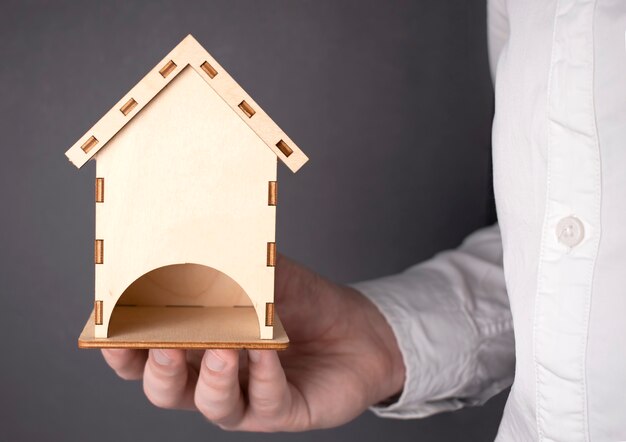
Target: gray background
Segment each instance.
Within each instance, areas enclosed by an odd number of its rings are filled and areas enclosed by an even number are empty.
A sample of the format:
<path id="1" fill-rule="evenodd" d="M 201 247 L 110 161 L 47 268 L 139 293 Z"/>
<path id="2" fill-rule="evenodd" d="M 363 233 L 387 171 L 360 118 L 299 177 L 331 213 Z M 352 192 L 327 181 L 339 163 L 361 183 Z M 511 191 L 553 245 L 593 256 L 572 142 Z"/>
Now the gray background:
<path id="1" fill-rule="evenodd" d="M 191 32 L 311 157 L 310 163 L 296 176 L 281 166 L 279 174 L 281 185 L 278 236 L 281 251 L 333 279 L 345 282 L 391 274 L 460 242 L 468 233 L 494 220 L 490 170 L 490 128 L 493 106 L 487 59 L 484 0 L 341 1 L 22 2 L 2 1 L 0 8 L 0 208 L 0 269 L 2 354 L 0 368 L 0 440 L 104 441 L 117 440 L 189 441 L 316 440 L 479 441 L 494 439 L 506 395 L 501 395 L 482 407 L 411 421 L 381 420 L 368 413 L 341 428 L 295 435 L 251 435 L 221 432 L 195 413 L 158 410 L 144 398 L 140 384 L 118 380 L 95 351 L 78 351 L 75 340 L 93 304 L 93 161 L 78 172 L 62 154 L 185 35 Z"/>

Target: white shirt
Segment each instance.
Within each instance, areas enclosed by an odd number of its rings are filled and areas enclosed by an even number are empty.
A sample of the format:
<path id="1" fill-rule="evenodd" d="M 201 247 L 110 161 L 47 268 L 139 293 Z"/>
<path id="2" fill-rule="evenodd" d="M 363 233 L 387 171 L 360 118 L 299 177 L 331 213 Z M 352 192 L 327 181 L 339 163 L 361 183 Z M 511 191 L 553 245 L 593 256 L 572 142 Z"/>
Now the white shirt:
<path id="1" fill-rule="evenodd" d="M 494 184 L 499 225 L 475 233 L 457 250 L 445 252 L 400 274 L 354 285 L 377 305 L 392 326 L 406 363 L 406 382 L 400 399 L 390 406 L 373 408 L 379 416 L 412 418 L 481 403 L 513 382 L 497 441 L 626 441 L 626 0 L 493 0 L 488 3 L 489 49 L 495 81 L 496 109 L 493 127 Z"/>

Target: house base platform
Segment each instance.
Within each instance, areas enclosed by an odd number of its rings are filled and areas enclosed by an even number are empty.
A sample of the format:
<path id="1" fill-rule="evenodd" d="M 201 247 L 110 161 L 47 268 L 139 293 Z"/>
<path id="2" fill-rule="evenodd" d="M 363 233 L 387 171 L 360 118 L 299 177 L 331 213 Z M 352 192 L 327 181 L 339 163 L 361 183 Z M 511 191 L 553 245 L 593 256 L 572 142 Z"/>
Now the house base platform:
<path id="1" fill-rule="evenodd" d="M 258 319 L 253 307 L 151 306 L 127 306 L 117 305 L 114 311 L 109 328 L 109 338 L 94 338 L 94 311 L 90 316 L 78 340 L 78 348 L 131 348 L 138 349 L 161 348 L 196 349 L 271 349 L 280 350 L 288 348 L 289 340 L 277 313 L 274 318 L 274 339 L 259 339 Z"/>

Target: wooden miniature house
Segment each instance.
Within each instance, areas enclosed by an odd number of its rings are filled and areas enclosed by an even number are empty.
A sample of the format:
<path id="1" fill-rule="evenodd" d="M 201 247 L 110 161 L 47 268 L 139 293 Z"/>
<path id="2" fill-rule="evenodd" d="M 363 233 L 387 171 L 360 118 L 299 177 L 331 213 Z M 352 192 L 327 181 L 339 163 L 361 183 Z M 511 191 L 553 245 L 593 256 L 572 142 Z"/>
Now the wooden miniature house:
<path id="1" fill-rule="evenodd" d="M 276 341 L 279 347 L 287 342 L 282 329 L 278 338 L 273 327 L 281 325 L 274 312 L 274 267 L 276 259 L 275 229 L 277 194 L 277 159 L 281 160 L 295 173 L 308 158 L 192 36 L 188 36 L 134 87 L 82 137 L 65 154 L 79 168 L 92 158 L 96 158 L 95 308 L 78 343 L 84 347 L 253 347 Z"/>

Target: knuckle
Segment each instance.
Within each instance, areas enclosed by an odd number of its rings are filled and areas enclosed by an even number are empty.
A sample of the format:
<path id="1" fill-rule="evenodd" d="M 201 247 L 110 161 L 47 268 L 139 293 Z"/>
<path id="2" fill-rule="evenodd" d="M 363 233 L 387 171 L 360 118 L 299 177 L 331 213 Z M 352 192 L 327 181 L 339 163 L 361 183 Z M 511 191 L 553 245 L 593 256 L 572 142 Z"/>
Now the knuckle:
<path id="1" fill-rule="evenodd" d="M 159 408 L 166 409 L 171 409 L 176 408 L 176 399 L 171 397 L 166 396 L 157 394 L 148 388 L 144 388 L 144 393 L 147 398 L 151 404 Z"/>
<path id="2" fill-rule="evenodd" d="M 205 375 L 203 372 L 198 379 L 198 386 L 202 392 L 202 395 L 211 398 L 211 402 L 216 403 L 222 403 L 230 401 L 238 388 L 238 383 L 239 381 L 237 375 L 221 376 Z"/>
<path id="3" fill-rule="evenodd" d="M 183 398 L 184 392 L 184 383 L 182 384 L 173 383 L 169 380 L 149 375 L 144 380 L 143 385 L 144 393 L 150 402 L 159 408 L 170 409 L 178 408 Z"/>
<path id="4" fill-rule="evenodd" d="M 230 401 L 208 401 L 204 398 L 197 396 L 193 399 L 196 407 L 205 418 L 214 424 L 223 429 L 230 431 L 237 429 L 237 425 L 236 425 L 238 413 L 237 411 L 238 403 L 230 403 Z"/>
<path id="5" fill-rule="evenodd" d="M 196 406 L 203 416 L 210 421 L 219 426 L 227 426 L 230 420 L 231 413 L 227 410 L 221 410 L 202 401 L 196 401 Z"/>
<path id="6" fill-rule="evenodd" d="M 213 373 L 203 370 L 200 374 L 194 397 L 194 402 L 196 407 L 205 418 L 222 429 L 229 431 L 238 430 L 238 424 L 243 412 L 243 405 L 239 382 L 237 366 L 227 368 L 223 371 L 219 373 Z"/>
<path id="7" fill-rule="evenodd" d="M 254 406 L 255 412 L 264 417 L 272 416 L 276 416 L 280 414 L 282 408 L 282 404 L 278 401 L 265 398 L 255 398 L 254 402 Z"/>

